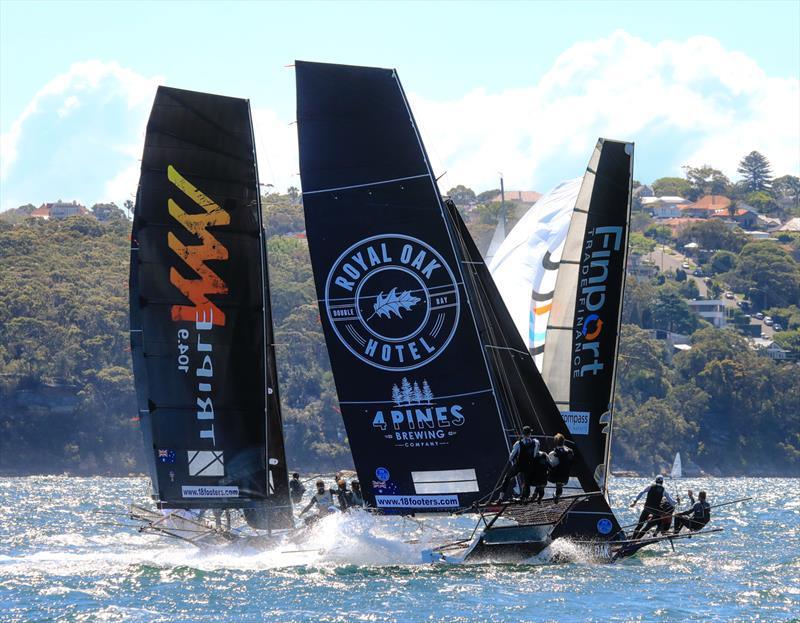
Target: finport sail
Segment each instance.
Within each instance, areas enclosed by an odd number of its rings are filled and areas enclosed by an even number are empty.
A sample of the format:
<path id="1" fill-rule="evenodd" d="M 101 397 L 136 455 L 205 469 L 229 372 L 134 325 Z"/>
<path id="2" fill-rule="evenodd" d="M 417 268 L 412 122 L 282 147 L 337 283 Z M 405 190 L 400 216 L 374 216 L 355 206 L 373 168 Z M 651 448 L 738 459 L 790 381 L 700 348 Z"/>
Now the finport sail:
<path id="1" fill-rule="evenodd" d="M 560 262 L 548 324 L 543 366 L 544 379 L 576 443 L 600 488 L 605 492 L 611 436 L 611 423 L 620 322 L 627 256 L 634 144 L 600 139 L 595 147 L 580 188 Z"/>
<path id="2" fill-rule="evenodd" d="M 139 415 L 155 497 L 161 508 L 245 508 L 256 523 L 269 517 L 271 527 L 288 526 L 291 516 L 271 332 L 266 255 L 250 111 L 247 100 L 159 87 L 148 123 L 132 232 L 130 275 L 131 342 Z"/>

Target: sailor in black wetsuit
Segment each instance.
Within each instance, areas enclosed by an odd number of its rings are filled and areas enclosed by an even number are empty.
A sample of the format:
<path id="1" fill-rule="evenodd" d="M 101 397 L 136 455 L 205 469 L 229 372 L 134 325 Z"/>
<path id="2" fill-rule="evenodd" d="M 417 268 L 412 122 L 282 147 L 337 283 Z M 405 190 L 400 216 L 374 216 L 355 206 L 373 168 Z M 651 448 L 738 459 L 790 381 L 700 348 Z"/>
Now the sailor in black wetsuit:
<path id="1" fill-rule="evenodd" d="M 634 501 L 630 504 L 633 508 L 641 497 L 646 494 L 644 507 L 639 517 L 638 523 L 633 533 L 632 537 L 634 540 L 639 538 L 653 526 L 657 524 L 662 517 L 662 513 L 660 509 L 663 497 L 674 508 L 677 504 L 663 485 L 663 476 L 657 476 L 653 484 L 641 491 Z"/>
<path id="2" fill-rule="evenodd" d="M 337 483 L 338 489 L 333 491 L 337 498 L 339 505 L 341 511 L 347 511 L 353 504 L 352 493 L 347 488 L 347 484 L 345 478 L 340 478 Z"/>
<path id="3" fill-rule="evenodd" d="M 532 430 L 528 425 L 522 428 L 522 436 L 513 446 L 509 458 L 509 462 L 510 466 L 500 487 L 500 498 L 495 502 L 503 502 L 508 496 L 508 490 L 512 484 L 514 478 L 518 475 L 522 474 L 524 479 L 521 498 L 527 498 L 529 491 L 529 484 L 527 481 L 526 474 L 530 469 L 532 464 L 532 460 L 539 451 L 539 441 L 532 436 Z"/>
<path id="4" fill-rule="evenodd" d="M 299 478 L 299 473 L 293 473 L 289 483 L 290 495 L 291 499 L 294 504 L 299 504 L 306 489 L 302 483 Z"/>
<path id="5" fill-rule="evenodd" d="M 655 518 L 645 526 L 644 532 L 647 532 L 651 523 L 656 526 L 655 535 L 668 534 L 671 527 L 673 514 L 675 510 L 675 506 L 670 503 L 666 497 L 663 497 L 659 508 L 659 517 Z M 680 503 L 680 498 L 676 496 L 676 501 Z"/>
<path id="6" fill-rule="evenodd" d="M 706 491 L 699 491 L 699 499 L 696 503 L 692 492 L 690 489 L 687 493 L 693 506 L 687 511 L 677 514 L 674 521 L 674 534 L 678 534 L 685 525 L 691 531 L 696 531 L 700 530 L 707 525 L 710 520 L 710 506 L 706 499 Z"/>
<path id="7" fill-rule="evenodd" d="M 532 457 L 530 466 L 525 474 L 526 484 L 534 487 L 534 492 L 529 501 L 540 503 L 545 493 L 545 488 L 547 484 L 549 468 L 549 461 L 548 456 L 545 452 L 539 451 Z"/>
<path id="8" fill-rule="evenodd" d="M 565 438 L 561 433 L 557 433 L 554 438 L 555 449 L 550 452 L 548 457 L 550 465 L 548 480 L 557 486 L 554 497 L 556 502 L 563 492 L 563 488 L 569 480 L 571 468 L 574 458 L 574 454 L 573 450 L 565 445 Z"/>

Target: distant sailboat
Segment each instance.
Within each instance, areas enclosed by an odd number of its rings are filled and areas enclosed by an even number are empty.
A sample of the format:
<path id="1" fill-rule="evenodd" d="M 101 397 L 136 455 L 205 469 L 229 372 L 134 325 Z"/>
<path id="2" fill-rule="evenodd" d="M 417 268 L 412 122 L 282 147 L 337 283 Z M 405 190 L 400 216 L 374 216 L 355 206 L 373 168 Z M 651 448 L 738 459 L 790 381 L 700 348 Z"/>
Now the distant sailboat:
<path id="1" fill-rule="evenodd" d="M 675 456 L 671 470 L 670 477 L 674 479 L 677 478 L 682 478 L 682 465 L 680 453 L 678 452 Z"/>

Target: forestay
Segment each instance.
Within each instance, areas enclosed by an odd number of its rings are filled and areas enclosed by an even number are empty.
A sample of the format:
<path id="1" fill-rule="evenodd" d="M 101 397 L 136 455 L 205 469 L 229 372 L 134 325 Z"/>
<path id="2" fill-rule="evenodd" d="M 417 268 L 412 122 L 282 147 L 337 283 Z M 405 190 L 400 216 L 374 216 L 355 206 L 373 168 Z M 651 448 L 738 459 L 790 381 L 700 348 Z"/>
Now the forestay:
<path id="1" fill-rule="evenodd" d="M 289 525 L 291 516 L 268 304 L 266 259 L 249 104 L 245 100 L 159 87 L 147 128 L 132 234 L 130 285 L 131 341 L 139 413 L 155 496 L 162 508 L 246 507 L 248 518 L 261 527 Z"/>

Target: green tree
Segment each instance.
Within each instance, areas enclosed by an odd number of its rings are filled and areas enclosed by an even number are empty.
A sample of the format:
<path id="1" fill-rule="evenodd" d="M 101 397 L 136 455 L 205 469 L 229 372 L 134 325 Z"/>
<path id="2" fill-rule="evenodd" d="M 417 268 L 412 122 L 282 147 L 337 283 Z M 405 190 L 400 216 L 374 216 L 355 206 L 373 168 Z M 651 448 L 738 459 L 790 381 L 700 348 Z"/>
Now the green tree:
<path id="1" fill-rule="evenodd" d="M 672 230 L 668 225 L 658 224 L 654 224 L 647 227 L 643 234 L 647 237 L 654 239 L 662 243 L 668 243 L 672 241 Z"/>
<path id="2" fill-rule="evenodd" d="M 692 189 L 690 182 L 685 179 L 678 177 L 663 177 L 656 180 L 651 184 L 655 195 L 659 197 L 664 196 L 671 196 L 688 197 Z"/>
<path id="3" fill-rule="evenodd" d="M 665 354 L 664 343 L 651 337 L 650 332 L 631 324 L 622 324 L 620 334 L 618 374 L 619 390 L 621 394 L 632 398 L 638 402 L 643 402 L 651 397 L 664 398 L 669 388 L 669 371 L 665 361 Z"/>
<path id="4" fill-rule="evenodd" d="M 715 274 L 725 273 L 732 270 L 736 267 L 737 259 L 737 255 L 731 251 L 722 250 L 714 253 L 711 257 L 709 264 L 712 272 Z"/>
<path id="5" fill-rule="evenodd" d="M 477 201 L 480 203 L 485 203 L 491 200 L 495 197 L 499 195 L 501 191 L 498 187 L 494 189 L 487 190 L 482 192 L 477 195 Z"/>
<path id="6" fill-rule="evenodd" d="M 688 306 L 678 293 L 662 289 L 657 294 L 652 313 L 654 327 L 680 333 L 692 333 L 699 325 L 699 321 L 696 315 L 692 313 Z"/>
<path id="7" fill-rule="evenodd" d="M 798 303 L 800 295 L 800 266 L 787 251 L 773 241 L 764 240 L 747 243 L 743 248 L 739 256 L 735 273 L 729 273 L 729 283 L 738 291 L 749 292 L 757 289 L 761 296 L 751 298 L 757 301 L 763 301 L 763 307 L 782 307 Z"/>
<path id="8" fill-rule="evenodd" d="M 457 186 L 448 190 L 446 194 L 458 205 L 466 205 L 477 201 L 476 195 L 473 190 L 462 185 L 457 185 Z"/>
<path id="9" fill-rule="evenodd" d="M 684 166 L 685 176 L 690 185 L 690 191 L 688 194 L 688 198 L 695 201 L 702 196 L 707 195 L 728 195 L 731 187 L 730 180 L 720 171 L 707 165 L 699 167 Z"/>
<path id="10" fill-rule="evenodd" d="M 783 331 L 774 334 L 773 339 L 776 344 L 785 350 L 789 351 L 794 360 L 800 360 L 800 330 L 792 330 L 788 331 Z"/>
<path id="11" fill-rule="evenodd" d="M 746 203 L 757 209 L 757 211 L 763 214 L 774 214 L 778 212 L 778 207 L 772 196 L 767 191 L 762 190 L 751 192 L 746 196 Z"/>
<path id="12" fill-rule="evenodd" d="M 677 236 L 677 242 L 681 246 L 691 242 L 696 242 L 701 249 L 712 250 L 722 249 L 738 253 L 746 241 L 746 237 L 738 230 L 731 230 L 719 219 L 709 219 L 691 224 L 680 231 Z"/>
<path id="13" fill-rule="evenodd" d="M 788 202 L 795 208 L 800 207 L 800 177 L 789 175 L 784 175 L 773 180 L 772 185 L 772 191 L 777 200 L 783 200 Z"/>
<path id="14" fill-rule="evenodd" d="M 655 250 L 656 244 L 654 241 L 646 237 L 642 233 L 635 231 L 630 233 L 629 242 L 629 247 L 631 252 L 640 254 L 641 255 L 645 255 L 650 253 Z"/>
<path id="15" fill-rule="evenodd" d="M 766 191 L 770 189 L 772 178 L 770 164 L 766 157 L 757 151 L 752 151 L 741 160 L 737 170 L 742 176 L 742 181 L 746 190 L 749 192 Z"/>
<path id="16" fill-rule="evenodd" d="M 656 295 L 656 289 L 649 281 L 637 279 L 631 275 L 627 275 L 624 296 L 624 302 L 622 310 L 622 322 L 630 325 L 634 324 L 644 328 L 652 328 L 652 323 L 651 314 Z"/>

